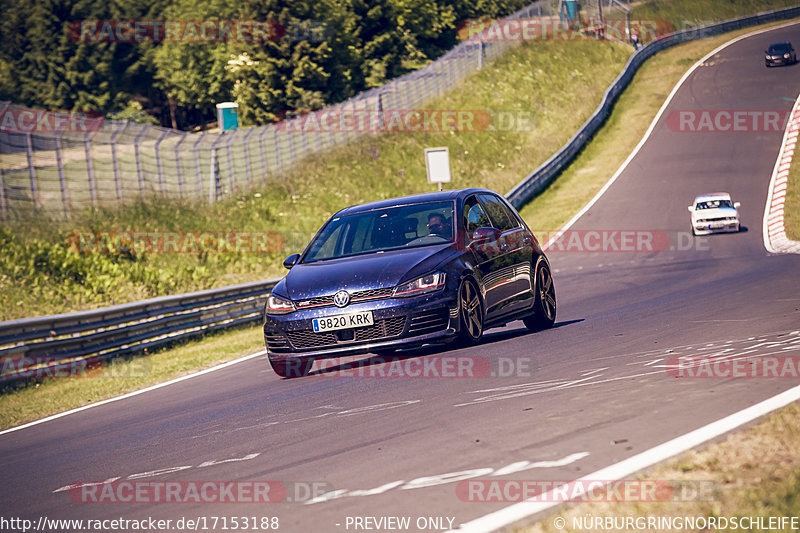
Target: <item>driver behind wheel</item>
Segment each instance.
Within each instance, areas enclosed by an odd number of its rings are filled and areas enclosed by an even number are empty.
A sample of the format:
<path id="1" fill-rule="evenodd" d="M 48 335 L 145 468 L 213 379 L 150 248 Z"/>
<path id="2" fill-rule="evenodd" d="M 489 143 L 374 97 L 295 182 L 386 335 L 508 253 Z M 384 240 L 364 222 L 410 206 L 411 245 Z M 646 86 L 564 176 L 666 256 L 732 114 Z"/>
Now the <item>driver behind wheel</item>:
<path id="1" fill-rule="evenodd" d="M 447 240 L 451 240 L 451 227 L 447 218 L 439 213 L 431 213 L 428 217 L 428 225 L 429 235 L 438 236 Z"/>

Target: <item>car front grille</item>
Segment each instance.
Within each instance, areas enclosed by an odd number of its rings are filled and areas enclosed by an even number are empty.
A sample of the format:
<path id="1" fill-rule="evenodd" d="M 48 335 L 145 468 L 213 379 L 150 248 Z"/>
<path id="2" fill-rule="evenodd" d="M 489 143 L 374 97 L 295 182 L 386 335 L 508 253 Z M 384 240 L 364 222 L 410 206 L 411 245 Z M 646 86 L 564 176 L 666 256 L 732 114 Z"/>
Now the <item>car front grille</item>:
<path id="1" fill-rule="evenodd" d="M 292 331 L 285 332 L 289 341 L 295 349 L 304 349 L 330 347 L 398 336 L 402 334 L 405 328 L 406 316 L 401 316 L 387 319 L 377 320 L 373 325 L 351 330 L 342 330 L 317 333 L 312 330 Z"/>
<path id="2" fill-rule="evenodd" d="M 710 218 L 699 219 L 697 223 L 717 222 L 726 222 L 728 221 L 733 222 L 736 220 L 732 217 L 730 217 L 730 221 L 728 216 L 724 217 L 720 217 Z"/>
<path id="3" fill-rule="evenodd" d="M 447 308 L 443 308 L 435 311 L 420 313 L 416 314 L 412 317 L 408 332 L 410 336 L 416 336 L 431 333 L 445 329 L 449 321 L 449 313 Z"/>
<path id="4" fill-rule="evenodd" d="M 354 303 L 384 298 L 391 296 L 393 288 L 388 288 L 374 289 L 354 292 L 351 295 L 350 303 Z M 325 307 L 334 305 L 333 301 L 334 295 L 319 297 L 296 301 L 296 305 L 298 309 Z"/>

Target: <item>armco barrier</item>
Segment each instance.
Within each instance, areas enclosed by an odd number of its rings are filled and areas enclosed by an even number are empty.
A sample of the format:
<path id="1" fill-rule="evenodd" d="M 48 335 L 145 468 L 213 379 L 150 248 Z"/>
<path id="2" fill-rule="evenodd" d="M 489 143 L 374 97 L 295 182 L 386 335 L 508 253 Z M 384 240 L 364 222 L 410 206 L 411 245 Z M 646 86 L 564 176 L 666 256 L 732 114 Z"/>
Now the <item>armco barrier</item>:
<path id="1" fill-rule="evenodd" d="M 39 376 L 56 375 L 60 369 L 72 365 L 79 361 L 84 364 L 111 359 L 157 347 L 205 331 L 209 331 L 262 320 L 266 296 L 278 280 L 270 280 L 151 299 L 88 311 L 0 322 L 0 360 L 2 364 L 1 383 Z"/>
<path id="2" fill-rule="evenodd" d="M 3 364 L 0 382 L 7 382 L 47 373 L 41 369 L 32 371 L 20 362 L 48 361 L 52 370 L 68 365 L 77 360 L 86 363 L 109 359 L 157 347 L 198 333 L 261 320 L 266 296 L 278 280 L 270 280 L 222 288 L 158 298 L 82 312 L 0 322 L 0 360 Z M 636 71 L 646 59 L 658 52 L 676 44 L 762 23 L 787 19 L 800 16 L 800 6 L 671 34 L 647 45 L 632 56 L 623 71 L 606 92 L 600 106 L 568 143 L 542 165 L 523 180 L 506 195 L 514 206 L 519 208 L 550 184 L 574 158 L 607 118 L 615 101 L 631 80 Z M 19 371 L 20 366 L 28 370 Z"/>
<path id="3" fill-rule="evenodd" d="M 607 90 L 601 103 L 594 113 L 562 148 L 508 192 L 506 196 L 515 208 L 520 208 L 550 185 L 578 154 L 606 120 L 619 96 L 629 84 L 638 68 L 651 56 L 665 49 L 683 42 L 709 37 L 734 30 L 764 23 L 788 19 L 800 16 L 800 5 L 792 8 L 778 10 L 698 28 L 677 32 L 655 40 L 636 52 L 628 61 L 623 71 Z"/>

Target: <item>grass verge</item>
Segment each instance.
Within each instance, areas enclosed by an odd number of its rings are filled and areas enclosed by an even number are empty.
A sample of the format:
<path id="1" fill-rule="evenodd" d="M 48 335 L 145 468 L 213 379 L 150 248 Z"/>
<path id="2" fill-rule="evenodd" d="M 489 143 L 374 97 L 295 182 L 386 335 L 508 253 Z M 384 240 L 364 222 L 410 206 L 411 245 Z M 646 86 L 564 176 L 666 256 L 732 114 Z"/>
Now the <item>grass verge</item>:
<path id="1" fill-rule="evenodd" d="M 157 384 L 262 350 L 264 346 L 258 328 L 248 327 L 206 335 L 201 341 L 188 341 L 170 349 L 161 350 L 125 361 L 121 360 L 87 372 L 84 376 L 68 378 L 47 378 L 39 383 L 28 383 L 18 388 L 5 390 L 0 396 L 0 428 L 7 428 L 50 415 Z"/>
<path id="2" fill-rule="evenodd" d="M 540 520 L 532 526 L 517 529 L 517 533 L 547 533 L 582 531 L 581 525 L 584 518 L 611 517 L 618 519 L 648 517 L 695 517 L 736 518 L 741 522 L 742 517 L 797 517 L 800 510 L 800 429 L 797 422 L 800 417 L 800 404 L 795 403 L 776 411 L 757 424 L 727 437 L 724 441 L 712 444 L 700 450 L 687 452 L 654 468 L 636 479 L 661 483 L 666 481 L 692 488 L 702 487 L 701 493 L 694 497 L 691 491 L 685 491 L 686 498 L 678 494 L 670 501 L 648 502 L 584 502 L 573 504 L 559 512 Z M 564 519 L 565 527 L 556 528 L 554 522 L 557 518 Z M 791 531 L 791 528 L 769 527 L 763 527 L 772 531 Z M 733 531 L 738 529 L 725 527 L 718 530 Z M 683 531 L 700 531 L 686 527 Z M 749 530 L 745 526 L 737 530 Z"/>

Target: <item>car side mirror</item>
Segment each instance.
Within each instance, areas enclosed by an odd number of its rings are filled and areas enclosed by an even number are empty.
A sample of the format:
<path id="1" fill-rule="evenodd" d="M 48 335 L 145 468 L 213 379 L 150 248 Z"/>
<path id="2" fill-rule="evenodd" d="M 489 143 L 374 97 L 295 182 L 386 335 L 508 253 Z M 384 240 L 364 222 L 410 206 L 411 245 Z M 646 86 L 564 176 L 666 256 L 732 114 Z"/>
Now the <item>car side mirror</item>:
<path id="1" fill-rule="evenodd" d="M 284 260 L 283 265 L 286 269 L 291 269 L 298 261 L 300 257 L 300 253 L 296 253 L 289 256 Z"/>
<path id="2" fill-rule="evenodd" d="M 688 206 L 687 208 L 689 212 L 693 212 L 694 210 L 694 206 L 690 206 L 692 205 Z"/>
<path id="3" fill-rule="evenodd" d="M 734 202 L 734 208 L 738 208 L 742 205 L 741 204 L 740 202 Z"/>
<path id="4" fill-rule="evenodd" d="M 492 227 L 479 227 L 473 232 L 470 246 L 480 245 L 486 243 L 495 241 L 499 239 L 501 235 L 501 231 Z"/>

